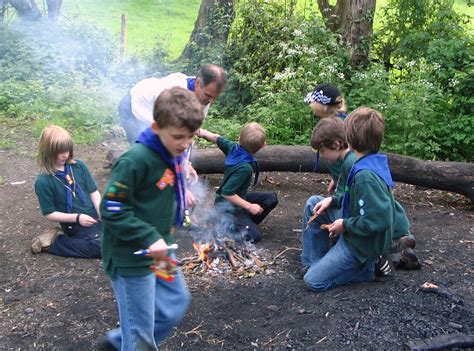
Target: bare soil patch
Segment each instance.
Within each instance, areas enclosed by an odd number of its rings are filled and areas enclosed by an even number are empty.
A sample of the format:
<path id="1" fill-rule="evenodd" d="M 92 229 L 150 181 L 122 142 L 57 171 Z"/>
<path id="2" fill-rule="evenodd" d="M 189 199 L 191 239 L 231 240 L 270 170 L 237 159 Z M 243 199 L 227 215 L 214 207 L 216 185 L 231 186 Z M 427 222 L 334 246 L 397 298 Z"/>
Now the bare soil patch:
<path id="1" fill-rule="evenodd" d="M 313 293 L 306 288 L 299 274 L 299 251 L 292 248 L 300 248 L 300 218 L 305 201 L 311 194 L 325 194 L 327 176 L 302 173 L 268 173 L 262 175 L 256 190 L 278 191 L 280 203 L 263 224 L 264 238 L 257 246 L 264 249 L 269 261 L 287 248 L 264 272 L 247 277 L 234 273 L 209 277 L 192 274 L 185 275 L 193 300 L 185 319 L 162 345 L 164 349 L 400 349 L 405 342 L 445 334 L 474 334 L 473 302 L 474 248 L 474 214 L 466 199 L 455 194 L 397 184 L 395 194 L 407 211 L 417 241 L 417 252 L 423 264 L 421 271 L 397 271 L 393 279 L 367 284 L 350 285 L 323 293 Z M 36 141 L 27 137 L 13 150 L 0 150 L 0 173 L 4 178 L 0 190 L 0 263 L 0 350 L 94 350 L 100 336 L 117 325 L 118 318 L 110 282 L 104 273 L 99 260 L 87 260 L 57 257 L 45 254 L 33 255 L 30 251 L 30 241 L 37 234 L 51 226 L 40 214 L 33 187 L 37 170 L 34 159 Z M 85 161 L 94 174 L 102 192 L 110 170 L 103 169 L 106 153 L 118 145 L 113 140 L 106 143 L 77 147 L 76 156 Z M 460 299 L 455 301 L 435 294 L 428 294 L 418 289 L 426 281 L 440 285 Z M 185 232 L 179 236 L 179 258 L 194 254 L 191 236 Z M 218 185 L 222 175 L 205 176 L 211 187 Z"/>

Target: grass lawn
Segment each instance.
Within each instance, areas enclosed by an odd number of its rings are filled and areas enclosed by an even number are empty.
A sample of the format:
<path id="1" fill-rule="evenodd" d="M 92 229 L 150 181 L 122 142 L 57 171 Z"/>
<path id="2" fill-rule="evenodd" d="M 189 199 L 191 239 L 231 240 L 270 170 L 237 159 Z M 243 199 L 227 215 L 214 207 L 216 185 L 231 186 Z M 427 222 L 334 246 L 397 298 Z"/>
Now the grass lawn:
<path id="1" fill-rule="evenodd" d="M 165 46 L 170 50 L 170 58 L 176 58 L 182 51 L 188 40 L 193 29 L 201 1 L 197 0 L 109 0 L 105 1 L 85 0 L 64 0 L 62 10 L 63 17 L 81 20 L 88 20 L 107 30 L 114 35 L 119 43 L 121 23 L 121 15 L 126 14 L 126 55 L 139 55 L 144 51 L 148 51 L 155 47 L 157 36 L 166 41 Z M 466 0 L 455 0 L 455 8 L 459 11 L 474 17 L 474 6 L 467 6 Z M 298 7 L 302 9 L 306 6 L 311 6 L 313 10 L 317 9 L 317 4 L 307 0 L 298 0 Z M 377 9 L 381 8 L 387 4 L 388 0 L 377 0 Z M 375 16 L 375 28 L 377 28 L 379 17 Z M 471 29 L 474 23 L 471 19 Z M 337 0 L 331 0 L 332 4 Z"/>
<path id="2" fill-rule="evenodd" d="M 187 42 L 194 26 L 201 0 L 157 0 L 153 1 L 137 0 L 109 0 L 105 1 L 85 0 L 64 0 L 62 10 L 63 16 L 81 21 L 85 20 L 90 21 L 107 30 L 115 36 L 119 43 L 121 27 L 121 17 L 124 13 L 126 17 L 126 55 L 132 55 L 151 50 L 155 45 L 158 35 L 166 40 L 172 59 L 180 54 Z"/>

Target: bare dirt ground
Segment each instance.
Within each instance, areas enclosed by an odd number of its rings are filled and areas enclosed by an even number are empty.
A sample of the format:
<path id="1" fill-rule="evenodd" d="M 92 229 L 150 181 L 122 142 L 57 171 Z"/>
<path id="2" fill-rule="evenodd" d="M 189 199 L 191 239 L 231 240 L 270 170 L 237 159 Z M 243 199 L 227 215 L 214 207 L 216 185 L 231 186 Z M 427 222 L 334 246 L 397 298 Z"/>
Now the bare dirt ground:
<path id="1" fill-rule="evenodd" d="M 257 188 L 279 192 L 280 204 L 263 224 L 264 238 L 257 246 L 263 249 L 268 262 L 287 248 L 263 273 L 248 277 L 235 273 L 209 277 L 188 273 L 186 277 L 193 299 L 186 317 L 162 345 L 161 349 L 217 349 L 401 349 L 405 342 L 445 334 L 474 334 L 474 254 L 474 214 L 466 199 L 451 193 L 416 188 L 397 183 L 395 194 L 408 213 L 417 242 L 416 250 L 423 264 L 421 271 L 397 271 L 393 279 L 338 288 L 325 293 L 313 293 L 306 288 L 299 274 L 300 236 L 300 217 L 305 200 L 312 194 L 325 194 L 327 176 L 301 173 L 266 173 Z M 33 187 L 37 170 L 34 160 L 36 142 L 32 137 L 18 138 L 17 147 L 11 150 L 0 150 L 0 173 L 2 181 L 0 188 L 0 350 L 94 350 L 100 336 L 117 325 L 118 318 L 110 282 L 104 273 L 99 260 L 86 260 L 56 257 L 48 254 L 33 255 L 30 251 L 31 238 L 51 226 L 40 214 Z M 77 147 L 76 156 L 85 161 L 93 172 L 102 192 L 110 170 L 103 169 L 106 152 L 117 145 L 112 141 L 90 146 Z M 420 284 L 428 281 L 440 285 L 454 295 L 454 299 L 419 291 Z M 194 255 L 189 234 L 183 232 L 179 238 L 178 257 Z M 220 175 L 205 176 L 212 188 L 219 183 Z"/>

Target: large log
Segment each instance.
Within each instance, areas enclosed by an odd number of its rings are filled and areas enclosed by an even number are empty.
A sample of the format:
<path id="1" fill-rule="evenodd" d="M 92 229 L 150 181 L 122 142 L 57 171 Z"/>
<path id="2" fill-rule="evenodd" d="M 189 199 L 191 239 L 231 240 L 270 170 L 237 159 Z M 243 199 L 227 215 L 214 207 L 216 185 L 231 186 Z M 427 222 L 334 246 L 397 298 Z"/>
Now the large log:
<path id="1" fill-rule="evenodd" d="M 474 203 L 474 163 L 427 161 L 411 157 L 387 153 L 393 178 L 396 181 L 431 188 L 449 191 L 464 195 L 470 199 L 471 203 Z M 313 172 L 316 154 L 307 146 L 283 146 L 275 145 L 265 147 L 256 154 L 261 171 Z M 214 148 L 194 149 L 192 161 L 194 167 L 199 174 L 224 173 L 224 154 L 218 149 Z M 321 158 L 317 171 L 324 174 L 328 172 L 325 162 Z"/>

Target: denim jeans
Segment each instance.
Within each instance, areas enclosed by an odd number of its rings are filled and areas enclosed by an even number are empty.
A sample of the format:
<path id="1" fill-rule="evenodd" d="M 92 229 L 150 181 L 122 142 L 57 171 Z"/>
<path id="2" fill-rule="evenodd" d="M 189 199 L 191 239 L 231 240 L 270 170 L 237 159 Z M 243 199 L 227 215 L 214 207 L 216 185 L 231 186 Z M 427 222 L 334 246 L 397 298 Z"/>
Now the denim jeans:
<path id="1" fill-rule="evenodd" d="M 337 219 L 342 217 L 342 209 L 329 208 L 313 222 L 308 227 L 308 219 L 312 216 L 315 205 L 325 199 L 323 196 L 312 196 L 307 201 L 304 210 L 302 224 L 302 247 L 301 262 L 303 267 L 306 268 L 323 257 L 330 250 L 330 242 L 328 230 L 320 230 L 320 224 L 328 224 L 333 222 Z"/>
<path id="2" fill-rule="evenodd" d="M 60 256 L 82 258 L 101 258 L 101 222 L 98 222 L 91 226 L 87 227 L 76 224 L 61 224 L 64 234 L 56 236 L 48 250 L 48 253 Z"/>
<path id="3" fill-rule="evenodd" d="M 349 283 L 372 281 L 374 280 L 374 261 L 368 261 L 364 263 L 359 262 L 346 242 L 342 234 L 335 245 L 320 259 L 312 263 L 304 277 L 304 281 L 311 290 L 318 291 L 323 291 Z"/>
<path id="4" fill-rule="evenodd" d="M 164 340 L 183 317 L 189 304 L 190 296 L 180 269 L 178 269 L 174 282 L 168 282 L 156 277 L 154 272 L 144 276 L 132 277 L 123 277 L 117 274 L 112 280 L 112 284 L 120 316 L 120 328 L 109 331 L 105 337 L 119 350 L 127 351 L 132 350 L 156 350 L 160 342 Z"/>
<path id="5" fill-rule="evenodd" d="M 131 100 L 130 91 L 124 95 L 120 102 L 118 109 L 119 114 L 122 127 L 124 128 L 130 146 L 133 146 L 141 133 L 143 131 L 147 128 L 150 127 L 151 123 L 146 123 L 136 118 L 133 114 L 131 107 Z"/>

